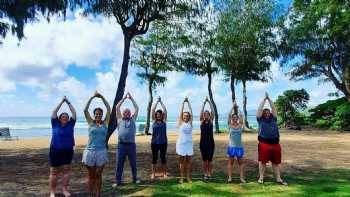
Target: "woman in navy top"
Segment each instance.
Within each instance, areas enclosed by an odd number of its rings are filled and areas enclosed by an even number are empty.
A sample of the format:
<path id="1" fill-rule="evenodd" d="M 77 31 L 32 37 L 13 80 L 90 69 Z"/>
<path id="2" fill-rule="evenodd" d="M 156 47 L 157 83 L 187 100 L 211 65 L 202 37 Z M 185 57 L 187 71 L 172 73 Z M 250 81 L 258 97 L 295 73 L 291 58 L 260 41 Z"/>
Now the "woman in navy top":
<path id="1" fill-rule="evenodd" d="M 152 170 L 151 179 L 155 179 L 156 166 L 158 158 L 158 153 L 159 151 L 160 155 L 162 165 L 162 169 L 163 177 L 166 178 L 167 176 L 166 158 L 167 144 L 167 135 L 166 131 L 167 111 L 165 106 L 161 100 L 160 96 L 152 109 L 152 116 L 153 124 L 152 126 L 153 128 L 151 144 L 152 154 Z M 163 110 L 158 109 L 156 112 L 157 104 L 161 105 Z"/>
<path id="2" fill-rule="evenodd" d="M 63 171 L 62 184 L 62 191 L 65 196 L 70 196 L 68 189 L 69 181 L 71 170 L 70 166 L 74 152 L 73 148 L 75 144 L 74 141 L 74 128 L 76 120 L 76 112 L 74 108 L 65 96 L 63 98 L 56 108 L 54 110 L 51 117 L 52 131 L 52 137 L 50 147 L 49 157 L 50 161 L 50 175 L 49 179 L 50 185 L 50 197 L 54 197 L 56 188 L 57 178 L 59 173 Z M 70 119 L 68 113 L 64 112 L 57 116 L 57 113 L 61 107 L 64 102 L 66 102 L 73 116 Z"/>

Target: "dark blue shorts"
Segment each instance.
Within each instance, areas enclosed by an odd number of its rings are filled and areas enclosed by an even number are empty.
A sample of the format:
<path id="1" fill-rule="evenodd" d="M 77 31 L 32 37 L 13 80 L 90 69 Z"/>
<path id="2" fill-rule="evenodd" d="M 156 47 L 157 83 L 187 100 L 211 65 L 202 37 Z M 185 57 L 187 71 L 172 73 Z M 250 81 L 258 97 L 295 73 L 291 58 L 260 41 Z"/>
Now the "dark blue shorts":
<path id="1" fill-rule="evenodd" d="M 50 166 L 53 167 L 58 167 L 64 165 L 69 165 L 71 164 L 74 152 L 74 150 L 72 149 L 60 149 L 50 148 L 49 157 Z"/>
<path id="2" fill-rule="evenodd" d="M 230 147 L 230 145 L 227 149 L 227 155 L 230 157 L 235 157 L 239 159 L 241 159 L 243 157 L 244 153 L 244 148 L 242 147 Z"/>

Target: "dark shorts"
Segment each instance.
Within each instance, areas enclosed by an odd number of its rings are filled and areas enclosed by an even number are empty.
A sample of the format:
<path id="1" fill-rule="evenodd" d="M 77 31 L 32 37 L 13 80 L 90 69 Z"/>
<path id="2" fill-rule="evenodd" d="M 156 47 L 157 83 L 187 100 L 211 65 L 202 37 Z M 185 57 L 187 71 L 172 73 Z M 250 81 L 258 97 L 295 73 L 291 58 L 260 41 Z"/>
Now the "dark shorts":
<path id="1" fill-rule="evenodd" d="M 200 150 L 202 158 L 202 161 L 207 161 L 212 162 L 215 148 L 215 145 L 206 145 L 208 146 L 203 145 L 201 147 L 200 145 Z"/>
<path id="2" fill-rule="evenodd" d="M 280 164 L 281 162 L 281 148 L 280 144 L 268 144 L 263 142 L 259 142 L 258 147 L 258 160 L 263 163 L 267 163 L 270 161 L 274 164 Z"/>
<path id="3" fill-rule="evenodd" d="M 71 164 L 74 152 L 74 150 L 72 149 L 60 149 L 50 148 L 49 157 L 50 166 L 53 167 L 59 167 L 63 165 L 67 165 Z"/>
<path id="4" fill-rule="evenodd" d="M 151 144 L 152 154 L 152 164 L 157 164 L 158 156 L 158 151 L 160 156 L 161 160 L 161 163 L 164 164 L 166 163 L 166 156 L 167 148 L 167 144 Z"/>

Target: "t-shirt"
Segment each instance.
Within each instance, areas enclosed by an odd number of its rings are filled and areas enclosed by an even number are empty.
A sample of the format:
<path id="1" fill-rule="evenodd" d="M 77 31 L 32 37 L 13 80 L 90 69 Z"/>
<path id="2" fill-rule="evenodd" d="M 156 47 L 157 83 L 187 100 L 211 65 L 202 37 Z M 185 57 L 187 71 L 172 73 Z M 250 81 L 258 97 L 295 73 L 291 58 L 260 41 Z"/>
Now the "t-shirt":
<path id="1" fill-rule="evenodd" d="M 277 123 L 277 118 L 276 118 L 271 115 L 269 118 L 265 118 L 263 117 L 257 118 L 257 119 L 259 126 L 259 133 L 258 137 L 259 141 L 263 141 L 265 142 L 274 144 L 275 143 L 279 143 L 279 139 L 280 135 L 279 136 L 279 131 Z"/>
<path id="2" fill-rule="evenodd" d="M 136 126 L 135 122 L 132 118 L 128 120 L 122 119 L 121 118 L 118 122 L 118 139 L 119 143 L 135 143 Z"/>
<path id="3" fill-rule="evenodd" d="M 66 125 L 62 126 L 58 118 L 53 118 L 51 119 L 52 131 L 52 135 L 50 147 L 52 148 L 59 149 L 73 149 L 74 145 L 75 145 L 74 138 L 74 128 L 76 121 L 76 120 L 72 118 L 68 121 Z"/>
<path id="4" fill-rule="evenodd" d="M 166 128 L 166 123 L 162 122 L 154 122 L 152 126 L 153 127 L 152 138 L 151 143 L 154 144 L 167 144 L 167 135 L 166 131 L 167 127 Z"/>

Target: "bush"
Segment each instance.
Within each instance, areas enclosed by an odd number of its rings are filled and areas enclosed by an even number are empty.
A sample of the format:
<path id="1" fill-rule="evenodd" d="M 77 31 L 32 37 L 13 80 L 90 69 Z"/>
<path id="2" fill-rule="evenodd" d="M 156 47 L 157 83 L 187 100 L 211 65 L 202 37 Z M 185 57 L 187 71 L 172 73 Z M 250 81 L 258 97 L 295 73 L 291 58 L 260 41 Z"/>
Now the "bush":
<path id="1" fill-rule="evenodd" d="M 350 104 L 346 98 L 341 98 L 334 100 L 330 100 L 325 103 L 321 104 L 310 110 L 308 111 L 310 112 L 309 121 L 315 123 L 312 125 L 318 128 L 328 128 L 337 130 L 341 130 L 350 131 Z"/>
<path id="2" fill-rule="evenodd" d="M 321 119 L 320 119 L 316 121 L 313 126 L 317 128 L 321 128 L 325 129 L 330 127 L 332 125 L 330 121 Z"/>

